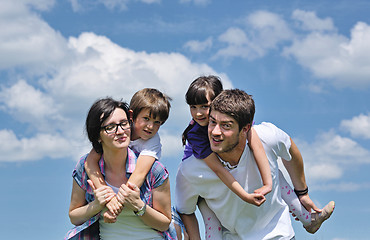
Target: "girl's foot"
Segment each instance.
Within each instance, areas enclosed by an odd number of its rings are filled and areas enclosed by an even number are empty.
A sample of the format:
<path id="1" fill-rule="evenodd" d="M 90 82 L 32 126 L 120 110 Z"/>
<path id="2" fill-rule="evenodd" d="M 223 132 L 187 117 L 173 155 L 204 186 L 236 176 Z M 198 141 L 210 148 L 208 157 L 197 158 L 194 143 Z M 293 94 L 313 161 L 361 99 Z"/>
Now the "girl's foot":
<path id="1" fill-rule="evenodd" d="M 318 212 L 311 213 L 311 221 L 310 225 L 304 226 L 304 227 L 308 233 L 314 234 L 320 227 L 322 223 L 330 217 L 334 210 L 335 206 L 335 202 L 333 201 L 331 201 L 323 208 L 321 213 L 316 213 Z"/>

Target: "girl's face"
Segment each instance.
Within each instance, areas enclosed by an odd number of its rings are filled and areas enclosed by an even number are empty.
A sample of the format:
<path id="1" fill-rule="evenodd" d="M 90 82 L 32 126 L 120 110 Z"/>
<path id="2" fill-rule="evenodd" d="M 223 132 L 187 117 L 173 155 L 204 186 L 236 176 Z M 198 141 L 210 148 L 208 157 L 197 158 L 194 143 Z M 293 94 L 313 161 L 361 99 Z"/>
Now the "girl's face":
<path id="1" fill-rule="evenodd" d="M 153 137 L 158 131 L 162 123 L 162 121 L 160 121 L 159 116 L 156 116 L 156 118 L 152 118 L 154 117 L 150 114 L 150 109 L 142 109 L 135 119 L 134 123 L 132 139 L 135 140 L 140 138 L 144 140 L 147 140 Z"/>
<path id="2" fill-rule="evenodd" d="M 204 104 L 194 105 L 189 105 L 192 118 L 200 125 L 203 126 L 207 126 L 209 122 L 209 107 L 211 103 L 208 96 L 207 97 L 208 102 Z"/>
<path id="3" fill-rule="evenodd" d="M 104 153 L 105 152 L 110 149 L 111 150 L 117 150 L 129 147 L 131 130 L 128 120 L 127 116 L 124 110 L 120 108 L 116 108 L 110 116 L 103 122 L 102 126 L 104 126 L 100 132 L 100 138 L 102 145 Z"/>

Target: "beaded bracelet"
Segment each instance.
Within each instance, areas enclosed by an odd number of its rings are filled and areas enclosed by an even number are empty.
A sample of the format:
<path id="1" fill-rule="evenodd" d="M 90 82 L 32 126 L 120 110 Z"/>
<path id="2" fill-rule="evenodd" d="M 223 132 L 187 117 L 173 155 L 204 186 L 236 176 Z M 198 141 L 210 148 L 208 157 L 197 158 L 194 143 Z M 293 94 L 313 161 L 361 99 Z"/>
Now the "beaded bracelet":
<path id="1" fill-rule="evenodd" d="M 295 192 L 297 196 L 302 196 L 307 194 L 308 192 L 308 186 L 306 189 L 302 190 L 298 190 L 294 189 L 294 193 Z"/>

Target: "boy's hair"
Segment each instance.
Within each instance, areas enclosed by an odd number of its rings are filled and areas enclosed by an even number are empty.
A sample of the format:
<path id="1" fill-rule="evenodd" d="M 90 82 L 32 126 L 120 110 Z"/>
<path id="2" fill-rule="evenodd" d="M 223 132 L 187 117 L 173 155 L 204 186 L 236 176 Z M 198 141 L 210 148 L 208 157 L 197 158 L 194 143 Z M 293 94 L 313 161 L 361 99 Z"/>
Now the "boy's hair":
<path id="1" fill-rule="evenodd" d="M 222 113 L 230 116 L 235 119 L 239 126 L 239 131 L 248 124 L 252 125 L 255 112 L 255 105 L 252 96 L 241 90 L 237 89 L 231 89 L 229 90 L 225 90 L 215 98 L 212 102 L 210 107 L 210 111 L 218 111 Z"/>
<path id="2" fill-rule="evenodd" d="M 207 96 L 208 96 L 210 101 L 212 101 L 223 89 L 223 87 L 219 77 L 212 75 L 208 75 L 210 76 L 201 76 L 194 80 L 190 85 L 187 91 L 185 96 L 187 104 L 190 105 L 196 105 L 209 103 L 208 102 Z"/>
<path id="3" fill-rule="evenodd" d="M 101 129 L 103 122 L 113 113 L 115 109 L 120 108 L 125 111 L 126 115 L 129 116 L 129 111 L 127 103 L 122 101 L 117 101 L 109 97 L 97 100 L 96 100 L 88 112 L 85 124 L 85 129 L 87 133 L 89 139 L 94 149 L 98 153 L 102 153 L 103 151 L 101 143 L 99 142 Z"/>
<path id="4" fill-rule="evenodd" d="M 143 109 L 149 109 L 151 117 L 155 118 L 158 116 L 162 124 L 168 119 L 171 105 L 170 102 L 172 99 L 158 90 L 151 88 L 145 88 L 135 93 L 131 99 L 130 104 L 130 108 L 133 112 L 133 120 L 134 122 L 138 115 Z"/>

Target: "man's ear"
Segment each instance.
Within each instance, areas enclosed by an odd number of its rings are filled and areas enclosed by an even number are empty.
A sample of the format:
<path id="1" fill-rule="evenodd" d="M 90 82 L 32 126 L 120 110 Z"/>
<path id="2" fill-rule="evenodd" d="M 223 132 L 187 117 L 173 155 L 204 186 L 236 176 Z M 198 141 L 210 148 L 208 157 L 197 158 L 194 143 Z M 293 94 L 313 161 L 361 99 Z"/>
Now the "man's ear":
<path id="1" fill-rule="evenodd" d="M 242 132 L 246 134 L 248 134 L 248 133 L 251 129 L 251 124 L 248 124 L 242 128 Z"/>
<path id="2" fill-rule="evenodd" d="M 133 110 L 130 109 L 129 112 L 129 118 L 132 122 L 133 120 Z"/>

